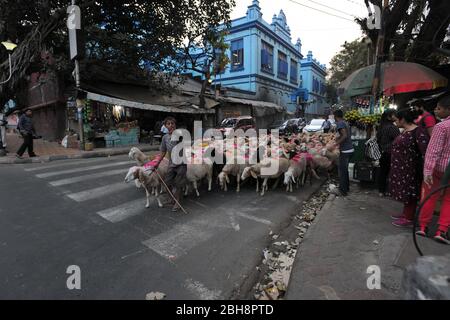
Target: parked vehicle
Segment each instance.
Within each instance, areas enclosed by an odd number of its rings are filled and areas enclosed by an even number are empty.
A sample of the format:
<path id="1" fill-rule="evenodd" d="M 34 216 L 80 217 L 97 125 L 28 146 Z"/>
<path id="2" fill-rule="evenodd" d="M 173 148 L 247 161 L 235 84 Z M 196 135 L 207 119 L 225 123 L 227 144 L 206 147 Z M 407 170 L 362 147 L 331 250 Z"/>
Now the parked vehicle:
<path id="1" fill-rule="evenodd" d="M 319 132 L 323 132 L 322 126 L 325 120 L 323 119 L 313 119 L 308 125 L 304 127 L 304 129 L 305 131 L 310 133 Z"/>
<path id="2" fill-rule="evenodd" d="M 255 119 L 250 116 L 240 116 L 242 117 L 229 118 L 225 118 L 221 123 L 218 128 L 225 136 L 229 134 L 231 130 L 235 131 L 241 128 L 244 132 L 249 129 L 256 129 L 256 124 Z"/>
<path id="3" fill-rule="evenodd" d="M 281 121 L 278 121 L 271 125 L 271 129 L 278 129 L 280 135 L 290 134 L 295 133 L 301 133 L 303 129 L 306 124 L 305 120 L 301 118 L 294 118 L 285 121 L 281 123 Z"/>

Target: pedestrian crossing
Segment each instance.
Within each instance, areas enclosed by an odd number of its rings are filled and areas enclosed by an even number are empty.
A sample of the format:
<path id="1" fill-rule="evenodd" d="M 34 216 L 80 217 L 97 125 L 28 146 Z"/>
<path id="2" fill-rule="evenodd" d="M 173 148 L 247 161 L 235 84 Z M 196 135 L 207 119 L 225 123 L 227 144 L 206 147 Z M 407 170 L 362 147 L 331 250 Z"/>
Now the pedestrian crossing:
<path id="1" fill-rule="evenodd" d="M 137 164 L 124 156 L 120 156 L 113 159 L 91 159 L 40 165 L 25 165 L 24 170 L 38 179 L 45 181 L 53 189 L 57 190 L 59 194 L 81 205 L 85 204 L 89 214 L 99 217 L 105 221 L 114 224 L 132 220 L 138 229 L 143 221 L 149 223 L 153 218 L 155 223 L 160 223 L 161 219 L 168 220 L 167 216 L 174 216 L 154 234 L 149 233 L 141 242 L 143 246 L 149 248 L 163 257 L 172 261 L 185 255 L 195 247 L 210 240 L 222 231 L 229 232 L 242 232 L 242 226 L 243 220 L 250 224 L 256 224 L 266 228 L 273 224 L 270 220 L 256 215 L 251 210 L 244 212 L 233 210 L 222 204 L 212 209 L 211 200 L 207 206 L 204 198 L 223 197 L 223 193 L 213 192 L 200 199 L 194 198 L 188 198 L 185 202 L 190 209 L 190 213 L 195 212 L 187 216 L 171 212 L 167 208 L 159 209 L 154 197 L 149 208 L 145 208 L 145 192 L 143 188 L 137 189 L 134 183 L 125 183 L 124 178 L 129 168 Z M 231 201 L 236 196 L 230 193 L 227 201 Z M 258 197 L 252 192 L 252 197 Z"/>

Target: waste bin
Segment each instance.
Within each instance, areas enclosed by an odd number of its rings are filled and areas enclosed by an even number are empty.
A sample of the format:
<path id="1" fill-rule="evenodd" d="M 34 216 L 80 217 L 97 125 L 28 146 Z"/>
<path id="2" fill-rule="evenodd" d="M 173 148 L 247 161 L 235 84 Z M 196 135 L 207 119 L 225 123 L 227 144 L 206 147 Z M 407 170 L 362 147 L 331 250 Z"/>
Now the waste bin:
<path id="1" fill-rule="evenodd" d="M 365 144 L 367 141 L 367 139 L 356 139 L 352 140 L 352 141 L 355 152 L 350 160 L 351 163 L 355 163 L 366 160 L 365 159 Z"/>

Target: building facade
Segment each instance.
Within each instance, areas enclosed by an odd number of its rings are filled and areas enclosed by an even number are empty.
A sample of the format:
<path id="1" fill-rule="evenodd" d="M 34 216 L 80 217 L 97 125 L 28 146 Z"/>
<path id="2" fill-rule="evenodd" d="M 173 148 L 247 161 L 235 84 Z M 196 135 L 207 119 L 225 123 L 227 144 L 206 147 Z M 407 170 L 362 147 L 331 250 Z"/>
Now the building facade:
<path id="1" fill-rule="evenodd" d="M 232 21 L 225 40 L 230 45 L 226 53 L 231 61 L 221 73 L 212 75 L 212 86 L 219 85 L 223 88 L 229 88 L 234 97 L 250 97 L 255 100 L 271 102 L 283 107 L 288 111 L 295 112 L 297 103 L 292 99 L 292 93 L 299 87 L 300 75 L 300 64 L 303 57 L 301 53 L 301 42 L 298 38 L 296 45 L 292 43 L 290 30 L 282 9 L 278 15 L 274 15 L 271 24 L 263 20 L 259 0 L 253 0 L 247 11 L 246 16 Z"/>
<path id="2" fill-rule="evenodd" d="M 326 101 L 326 77 L 327 73 L 326 66 L 315 59 L 314 60 L 312 51 L 309 51 L 307 57 L 301 61 L 300 85 L 300 89 L 306 89 L 307 95 L 307 101 L 303 101 L 305 106 L 304 113 L 307 118 L 312 118 L 317 116 L 321 116 L 329 112 L 329 105 Z"/>

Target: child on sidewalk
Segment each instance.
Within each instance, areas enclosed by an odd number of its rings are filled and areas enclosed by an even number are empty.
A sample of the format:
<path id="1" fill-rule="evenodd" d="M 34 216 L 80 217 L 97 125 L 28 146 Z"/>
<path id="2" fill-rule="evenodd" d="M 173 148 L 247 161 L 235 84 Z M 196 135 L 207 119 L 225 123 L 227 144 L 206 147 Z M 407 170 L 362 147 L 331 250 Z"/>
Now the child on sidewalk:
<path id="1" fill-rule="evenodd" d="M 434 127 L 430 142 L 426 152 L 424 170 L 424 181 L 422 185 L 422 201 L 434 190 L 439 188 L 441 180 L 450 161 L 450 95 L 447 95 L 439 101 L 434 113 L 443 121 Z M 432 218 L 437 201 L 443 192 L 439 221 L 438 220 L 439 227 L 434 239 L 445 244 L 450 244 L 448 232 L 450 224 L 450 187 L 442 192 L 435 193 L 424 205 L 419 216 L 419 225 L 420 229 L 415 233 L 422 236 L 426 236 L 426 229 Z"/>

